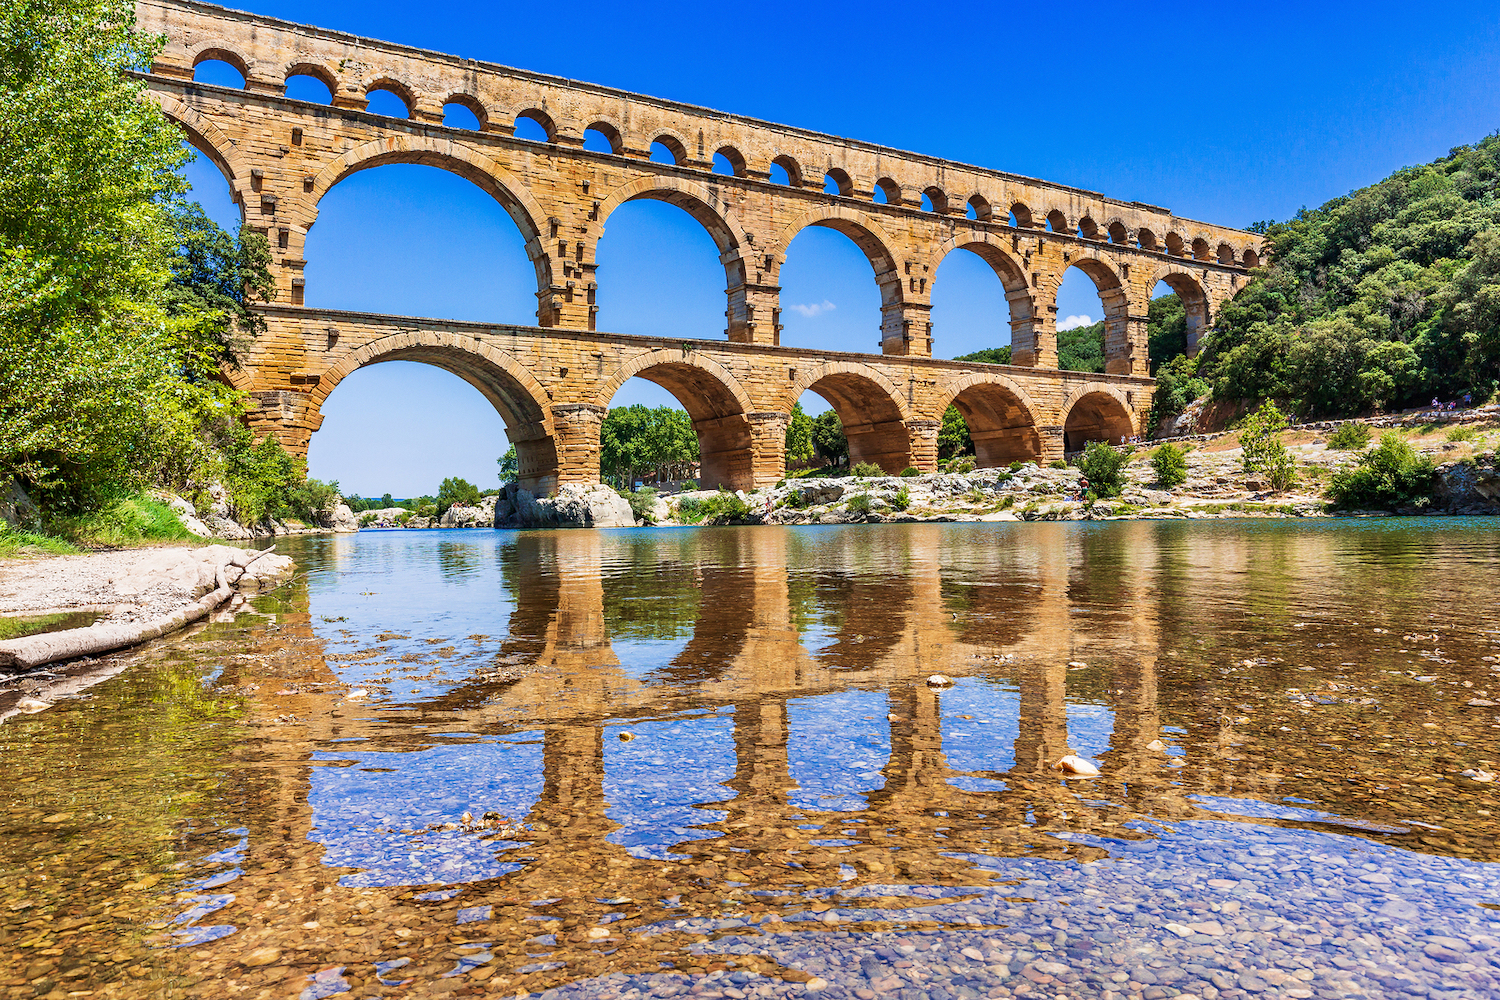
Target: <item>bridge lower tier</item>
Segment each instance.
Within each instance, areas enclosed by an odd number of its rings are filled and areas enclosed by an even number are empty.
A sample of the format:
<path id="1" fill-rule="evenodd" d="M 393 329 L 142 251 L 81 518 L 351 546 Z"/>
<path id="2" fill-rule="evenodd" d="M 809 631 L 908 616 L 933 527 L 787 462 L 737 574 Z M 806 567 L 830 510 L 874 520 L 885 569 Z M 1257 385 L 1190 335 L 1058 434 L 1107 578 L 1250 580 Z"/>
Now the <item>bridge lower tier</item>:
<path id="1" fill-rule="evenodd" d="M 936 470 L 943 413 L 952 404 L 967 422 L 979 467 L 1058 459 L 1092 440 L 1120 440 L 1143 432 L 1155 384 L 1150 378 L 678 338 L 631 336 L 580 330 L 471 323 L 272 305 L 259 310 L 268 325 L 231 379 L 256 401 L 249 421 L 257 436 L 272 434 L 292 453 L 305 457 L 309 441 L 322 422 L 321 406 L 344 377 L 365 365 L 402 360 L 436 365 L 468 381 L 495 406 L 517 451 L 521 484 L 536 491 L 600 480 L 600 429 L 614 395 L 630 377 L 640 377 L 667 389 L 687 411 L 701 446 L 701 486 L 749 489 L 772 484 L 785 475 L 785 436 L 793 407 L 805 391 L 815 391 L 836 410 L 848 439 L 850 463 L 873 462 L 889 473 Z"/>

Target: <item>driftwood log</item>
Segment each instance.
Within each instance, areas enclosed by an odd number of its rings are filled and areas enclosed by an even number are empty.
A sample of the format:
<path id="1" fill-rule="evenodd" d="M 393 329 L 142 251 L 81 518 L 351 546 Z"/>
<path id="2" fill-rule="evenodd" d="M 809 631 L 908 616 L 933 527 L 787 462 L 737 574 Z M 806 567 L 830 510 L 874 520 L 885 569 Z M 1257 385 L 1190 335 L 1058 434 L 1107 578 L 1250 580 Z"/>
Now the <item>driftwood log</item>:
<path id="1" fill-rule="evenodd" d="M 242 579 L 251 563 L 273 550 L 268 548 L 257 553 L 242 566 L 232 564 L 215 567 L 215 588 L 192 604 L 173 613 L 147 622 L 116 625 L 97 625 L 0 641 L 0 672 L 25 672 L 55 662 L 97 655 L 148 641 L 178 630 L 205 617 L 237 591 L 226 577 L 226 569 L 236 569 L 236 579 Z"/>

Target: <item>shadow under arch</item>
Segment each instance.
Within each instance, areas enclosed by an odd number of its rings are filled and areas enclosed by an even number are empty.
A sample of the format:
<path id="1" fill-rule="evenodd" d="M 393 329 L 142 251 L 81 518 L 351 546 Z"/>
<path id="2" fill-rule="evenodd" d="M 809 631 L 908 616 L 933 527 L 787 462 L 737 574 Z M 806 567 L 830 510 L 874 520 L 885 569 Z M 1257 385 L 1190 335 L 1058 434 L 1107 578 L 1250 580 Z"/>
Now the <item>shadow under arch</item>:
<path id="1" fill-rule="evenodd" d="M 1182 302 L 1186 321 L 1186 352 L 1190 357 L 1197 354 L 1200 340 L 1208 328 L 1210 313 L 1208 297 L 1197 279 L 1184 267 L 1172 264 L 1165 264 L 1157 268 L 1155 280 L 1167 284 Z"/>
<path id="2" fill-rule="evenodd" d="M 733 215 L 731 205 L 720 197 L 715 188 L 678 177 L 650 175 L 636 179 L 612 191 L 599 205 L 597 240 L 602 241 L 608 220 L 615 211 L 628 202 L 642 200 L 660 201 L 682 210 L 702 226 L 714 242 L 725 268 L 725 290 L 731 322 L 730 339 L 736 339 L 734 317 L 746 317 L 747 268 L 742 253 L 748 242 L 742 229 Z M 593 317 L 591 313 L 589 326 L 592 330 Z"/>
<path id="3" fill-rule="evenodd" d="M 1132 410 L 1120 388 L 1103 383 L 1091 382 L 1080 387 L 1070 394 L 1062 409 L 1065 451 L 1072 452 L 1081 451 L 1088 442 L 1095 441 L 1118 443 L 1136 433 Z"/>
<path id="4" fill-rule="evenodd" d="M 753 456 L 750 417 L 753 408 L 750 397 L 736 377 L 717 362 L 683 349 L 661 349 L 642 353 L 623 364 L 596 394 L 595 404 L 606 409 L 618 391 L 632 376 L 646 379 L 671 393 L 688 413 L 700 444 L 700 489 L 752 490 L 753 486 Z"/>
<path id="5" fill-rule="evenodd" d="M 956 234 L 940 245 L 930 257 L 929 272 L 933 275 L 934 291 L 939 268 L 951 253 L 957 250 L 965 250 L 974 253 L 992 269 L 1001 283 L 1009 307 L 1013 364 L 1032 365 L 1036 352 L 1035 320 L 1036 316 L 1035 300 L 1025 272 L 1009 251 L 1003 247 L 998 236 L 988 232 L 974 231 Z M 933 329 L 934 340 L 941 331 Z"/>
<path id="6" fill-rule="evenodd" d="M 848 442 L 850 465 L 871 461 L 890 474 L 897 474 L 912 464 L 912 449 L 908 422 L 911 418 L 910 408 L 901 390 L 878 370 L 859 362 L 844 361 L 823 363 L 798 372 L 796 380 L 784 398 L 784 410 L 789 412 L 804 392 L 812 391 L 826 399 L 837 412 Z"/>
<path id="7" fill-rule="evenodd" d="M 332 187 L 354 173 L 389 164 L 410 164 L 437 167 L 470 181 L 494 198 L 514 221 L 520 232 L 535 269 L 538 296 L 551 287 L 551 258 L 543 251 L 540 223 L 548 217 L 523 183 L 482 153 L 447 138 L 421 135 L 392 135 L 351 149 L 325 166 L 313 179 L 308 205 L 317 206 Z M 304 208 L 307 217 L 299 221 L 309 230 L 316 219 L 316 207 Z M 554 317 L 539 310 L 538 325 L 546 327 L 554 324 Z"/>
<path id="8" fill-rule="evenodd" d="M 945 388 L 943 399 L 934 412 L 941 414 L 950 404 L 957 407 L 964 418 L 975 449 L 975 460 L 978 467 L 995 467 L 1018 461 L 1040 461 L 1042 454 L 1041 438 L 1036 422 L 1037 407 L 1022 387 L 1005 375 L 985 373 L 970 373 L 955 380 Z"/>
<path id="9" fill-rule="evenodd" d="M 556 484 L 558 463 L 547 391 L 524 366 L 511 356 L 471 337 L 429 330 L 390 334 L 356 349 L 323 374 L 310 399 L 318 410 L 345 377 L 362 367 L 389 361 L 411 361 L 433 365 L 460 377 L 476 388 L 494 407 L 506 425 L 506 434 L 517 450 L 519 484 L 535 493 L 548 491 Z"/>

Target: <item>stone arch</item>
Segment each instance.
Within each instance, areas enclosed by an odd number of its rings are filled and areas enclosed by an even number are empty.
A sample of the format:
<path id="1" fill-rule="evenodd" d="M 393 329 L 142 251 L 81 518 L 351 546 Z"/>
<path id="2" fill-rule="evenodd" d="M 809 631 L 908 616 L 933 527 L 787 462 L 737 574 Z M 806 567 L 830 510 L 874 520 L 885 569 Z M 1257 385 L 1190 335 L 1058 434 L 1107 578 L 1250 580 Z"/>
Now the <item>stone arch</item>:
<path id="1" fill-rule="evenodd" d="M 833 229 L 848 237 L 865 253 L 873 268 L 875 279 L 881 288 L 883 307 L 899 303 L 905 299 L 897 270 L 896 255 L 892 248 L 897 245 L 873 218 L 858 209 L 842 204 L 819 205 L 783 228 L 772 252 L 780 259 L 784 259 L 790 243 L 803 230 L 810 226 L 820 226 Z"/>
<path id="2" fill-rule="evenodd" d="M 1085 255 L 1073 260 L 1068 264 L 1086 274 L 1094 284 L 1104 311 L 1105 333 L 1105 358 L 1106 370 L 1112 373 L 1130 374 L 1133 354 L 1129 323 L 1129 294 L 1111 261 L 1097 256 Z M 1056 299 L 1060 284 L 1052 289 L 1052 310 L 1056 313 Z M 1098 250 L 1088 249 L 1085 254 L 1096 254 Z"/>
<path id="3" fill-rule="evenodd" d="M 309 230 L 316 218 L 316 206 L 335 184 L 354 173 L 383 165 L 401 163 L 427 165 L 447 170 L 472 182 L 496 199 L 516 223 L 535 267 L 539 292 L 551 286 L 551 262 L 542 245 L 540 223 L 548 217 L 532 197 L 525 185 L 483 154 L 452 138 L 417 134 L 392 134 L 355 147 L 329 163 L 314 178 L 301 222 Z M 552 326 L 552 316 L 539 316 L 541 326 Z"/>
<path id="4" fill-rule="evenodd" d="M 803 171 L 801 166 L 795 158 L 787 154 L 781 154 L 774 157 L 771 162 L 772 165 L 781 166 L 786 172 L 788 180 L 788 186 L 792 188 L 800 188 L 803 184 Z"/>
<path id="5" fill-rule="evenodd" d="M 723 155 L 731 168 L 732 176 L 741 177 L 747 176 L 747 163 L 743 154 L 734 146 L 726 144 L 716 149 L 714 155 Z"/>
<path id="6" fill-rule="evenodd" d="M 1116 245 L 1125 246 L 1130 245 L 1130 230 L 1118 216 L 1110 218 L 1105 229 L 1109 242 Z"/>
<path id="7" fill-rule="evenodd" d="M 329 89 L 330 101 L 338 95 L 338 81 L 336 72 L 323 63 L 304 59 L 298 59 L 285 65 L 282 75 L 283 95 L 287 80 L 294 76 L 309 76 L 324 84 Z"/>
<path id="8" fill-rule="evenodd" d="M 975 211 L 975 221 L 988 222 L 993 221 L 993 205 L 980 193 L 976 192 L 967 199 L 966 204 Z"/>
<path id="9" fill-rule="evenodd" d="M 233 199 L 240 207 L 242 222 L 245 216 L 244 193 L 240 185 L 249 183 L 250 171 L 241 159 L 235 143 L 211 120 L 174 98 L 158 91 L 150 90 L 146 93 L 156 102 L 166 116 L 182 128 L 191 144 L 211 160 L 220 169 L 231 189 Z"/>
<path id="10" fill-rule="evenodd" d="M 1046 225 L 1051 227 L 1052 232 L 1063 235 L 1074 235 L 1069 225 L 1067 215 L 1059 209 L 1055 209 L 1048 212 L 1045 218 Z"/>
<path id="11" fill-rule="evenodd" d="M 929 259 L 929 271 L 934 277 L 934 288 L 940 266 L 951 252 L 961 249 L 973 252 L 988 264 L 999 278 L 1009 304 L 1013 363 L 1028 365 L 1033 363 L 1027 359 L 1035 355 L 1036 313 L 1035 300 L 1026 274 L 1003 241 L 1003 237 L 978 228 L 956 233 L 937 247 Z M 934 339 L 941 332 L 934 328 Z"/>
<path id="12" fill-rule="evenodd" d="M 825 172 L 825 189 L 829 179 L 833 182 L 838 196 L 849 197 L 854 194 L 853 182 L 846 170 L 836 166 L 832 166 Z"/>
<path id="13" fill-rule="evenodd" d="M 1242 258 L 1243 266 L 1248 269 L 1256 268 L 1260 266 L 1260 257 L 1254 247 L 1247 246 L 1243 251 Z"/>
<path id="14" fill-rule="evenodd" d="M 738 379 L 722 365 L 691 350 L 678 348 L 646 351 L 625 362 L 599 390 L 594 399 L 597 406 L 605 408 L 628 379 L 639 376 L 669 391 L 688 413 L 699 441 L 700 455 L 699 487 L 747 490 L 754 488 L 754 458 L 750 415 L 753 409 L 750 397 Z"/>
<path id="15" fill-rule="evenodd" d="M 648 151 L 652 144 L 661 143 L 672 155 L 677 166 L 686 166 L 688 159 L 688 143 L 675 131 L 668 128 L 657 128 L 647 144 Z"/>
<path id="16" fill-rule="evenodd" d="M 400 99 L 407 110 L 408 118 L 416 119 L 417 97 L 415 90 L 404 82 L 389 75 L 379 74 L 362 80 L 361 88 L 364 98 L 368 99 L 370 93 L 377 91 L 386 91 Z"/>
<path id="17" fill-rule="evenodd" d="M 512 125 L 524 118 L 531 120 L 543 129 L 547 143 L 556 143 L 558 134 L 557 126 L 553 117 L 545 111 L 536 107 L 527 107 L 518 111 L 515 115 Z"/>
<path id="18" fill-rule="evenodd" d="M 848 441 L 850 464 L 872 462 L 893 476 L 912 464 L 913 450 L 908 423 L 911 418 L 910 406 L 901 390 L 877 369 L 860 362 L 823 362 L 805 371 L 800 370 L 783 399 L 783 410 L 788 413 L 804 392 L 813 391 L 824 397 L 838 414 Z"/>
<path id="19" fill-rule="evenodd" d="M 901 186 L 895 181 L 888 177 L 881 177 L 875 183 L 871 192 L 878 191 L 885 196 L 887 206 L 900 206 L 903 202 Z"/>
<path id="20" fill-rule="evenodd" d="M 1077 235 L 1084 239 L 1097 241 L 1103 239 L 1103 232 L 1093 218 L 1086 214 L 1079 219 Z"/>
<path id="21" fill-rule="evenodd" d="M 1199 279 L 1185 267 L 1172 264 L 1167 264 L 1157 267 L 1152 286 L 1159 282 L 1165 282 L 1183 302 L 1186 319 L 1186 346 L 1189 357 L 1197 354 L 1200 338 L 1207 330 L 1211 316 L 1211 305 Z"/>
<path id="22" fill-rule="evenodd" d="M 1060 411 L 1063 426 L 1065 451 L 1071 452 L 1080 451 L 1089 441 L 1103 441 L 1119 444 L 1122 437 L 1129 438 L 1137 433 L 1133 409 L 1124 391 L 1117 386 L 1101 382 L 1089 382 L 1076 388 L 1070 392 Z"/>
<path id="23" fill-rule="evenodd" d="M 495 408 L 505 423 L 509 440 L 516 445 L 521 483 L 531 488 L 556 482 L 558 464 L 548 392 L 525 366 L 510 355 L 470 336 L 437 330 L 413 330 L 378 338 L 349 353 L 322 374 L 309 399 L 318 410 L 341 381 L 354 371 L 368 365 L 397 360 L 421 362 L 449 371 L 475 387 Z"/>
<path id="24" fill-rule="evenodd" d="M 202 40 L 191 52 L 189 65 L 195 69 L 202 62 L 213 60 L 222 61 L 232 66 L 242 74 L 248 88 L 250 78 L 251 62 L 234 49 L 229 42 L 221 38 Z"/>
<path id="25" fill-rule="evenodd" d="M 922 193 L 926 198 L 930 206 L 930 211 L 935 214 L 944 215 L 949 212 L 949 200 L 945 191 L 939 186 L 933 185 L 924 189 Z"/>
<path id="26" fill-rule="evenodd" d="M 623 151 L 625 146 L 624 131 L 616 120 L 606 115 L 596 115 L 585 128 L 585 132 L 592 130 L 597 132 L 604 137 L 611 147 L 612 153 L 619 154 Z"/>
<path id="27" fill-rule="evenodd" d="M 1015 381 L 999 373 L 973 372 L 959 377 L 945 386 L 936 410 L 939 420 L 950 404 L 956 406 L 963 416 L 975 447 L 976 464 L 980 467 L 996 467 L 1016 461 L 1039 462 L 1042 456 L 1041 436 L 1036 421 L 1037 406 L 1026 391 Z"/>
<path id="28" fill-rule="evenodd" d="M 1009 213 L 1014 219 L 1016 228 L 1034 228 L 1033 214 L 1028 205 L 1018 201 L 1011 205 Z"/>
<path id="29" fill-rule="evenodd" d="M 450 104 L 457 104 L 467 109 L 474 114 L 479 124 L 479 131 L 484 131 L 488 128 L 489 118 L 488 110 L 478 97 L 466 91 L 459 90 L 448 94 L 441 102 L 440 109 L 445 109 Z"/>

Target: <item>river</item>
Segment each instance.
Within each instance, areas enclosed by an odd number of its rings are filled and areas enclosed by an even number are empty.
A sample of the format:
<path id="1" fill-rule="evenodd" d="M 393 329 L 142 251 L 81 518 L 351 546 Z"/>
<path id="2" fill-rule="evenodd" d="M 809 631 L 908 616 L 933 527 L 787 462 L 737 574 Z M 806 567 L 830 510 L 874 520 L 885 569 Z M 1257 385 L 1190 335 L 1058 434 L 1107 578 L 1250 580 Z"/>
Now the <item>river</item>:
<path id="1" fill-rule="evenodd" d="M 51 710 L 0 724 L 0 996 L 297 998 L 399 996 L 977 998 L 1493 997 L 1500 994 L 1500 797 L 1486 776 L 1500 770 L 1500 531 L 1492 519 L 1038 523 L 575 531 L 373 532 L 281 542 L 306 573 L 230 621 L 207 625 L 100 664 L 124 670 Z M 1052 765 L 1070 751 L 1099 766 L 1099 777 L 1069 777 Z"/>

